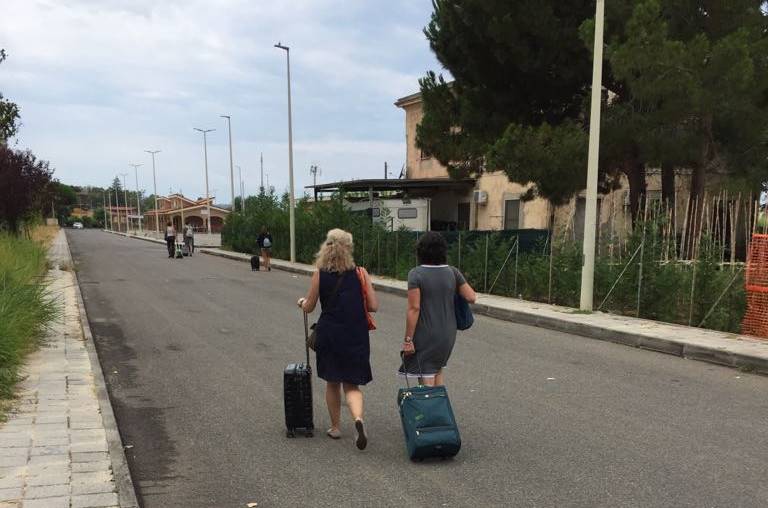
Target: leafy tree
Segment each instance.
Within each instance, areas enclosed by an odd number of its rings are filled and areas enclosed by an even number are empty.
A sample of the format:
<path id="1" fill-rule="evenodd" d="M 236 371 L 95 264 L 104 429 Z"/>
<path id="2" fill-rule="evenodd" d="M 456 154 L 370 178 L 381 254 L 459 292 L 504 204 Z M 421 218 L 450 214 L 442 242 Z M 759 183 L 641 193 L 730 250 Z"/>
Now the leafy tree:
<path id="1" fill-rule="evenodd" d="M 534 193 L 560 203 L 583 186 L 586 163 L 586 135 L 583 128 L 583 106 L 589 92 L 591 61 L 589 52 L 579 38 L 579 27 L 591 14 L 594 8 L 593 1 L 574 1 L 508 2 L 497 0 L 433 0 L 434 13 L 424 33 L 439 61 L 456 78 L 452 84 L 446 83 L 443 77 L 430 72 L 420 82 L 425 117 L 417 129 L 417 145 L 438 159 L 454 177 L 481 174 L 484 170 L 502 168 L 513 181 L 535 183 Z M 534 153 L 544 146 L 557 148 L 545 156 Z M 529 167 L 531 157 L 549 165 L 545 167 Z M 567 140 L 567 147 L 559 149 L 557 142 Z"/>
<path id="2" fill-rule="evenodd" d="M 4 198 L 0 200 L 0 228 L 4 228 L 18 235 L 21 222 L 40 212 L 48 201 L 50 181 L 53 170 L 49 168 L 48 162 L 39 160 L 29 151 L 14 150 L 0 144 L 0 189 L 3 189 Z"/>
<path id="3" fill-rule="evenodd" d="M 734 177 L 751 181 L 752 189 L 768 169 L 765 154 L 768 125 L 768 39 L 765 32 L 768 28 L 762 0 L 643 0 L 635 3 L 622 35 L 610 41 L 606 52 L 613 74 L 625 83 L 633 103 L 649 110 L 652 127 L 647 131 L 656 133 L 655 143 L 647 143 L 646 162 L 693 169 L 692 196 L 702 196 L 707 173 L 724 168 Z"/>
<path id="4" fill-rule="evenodd" d="M 4 98 L 1 92 L 0 95 L 0 145 L 8 139 L 16 134 L 18 128 L 19 110 L 18 106 L 14 103 Z M 0 49 L 0 64 L 6 59 L 7 55 L 6 51 L 4 49 Z"/>

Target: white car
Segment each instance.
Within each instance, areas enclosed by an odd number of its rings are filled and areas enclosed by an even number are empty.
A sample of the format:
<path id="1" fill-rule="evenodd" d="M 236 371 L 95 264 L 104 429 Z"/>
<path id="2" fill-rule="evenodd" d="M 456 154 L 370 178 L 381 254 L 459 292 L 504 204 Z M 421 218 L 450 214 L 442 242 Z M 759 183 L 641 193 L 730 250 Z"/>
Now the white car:
<path id="1" fill-rule="evenodd" d="M 80 222 L 74 222 L 72 227 L 75 229 L 83 229 L 84 227 L 82 223 Z"/>

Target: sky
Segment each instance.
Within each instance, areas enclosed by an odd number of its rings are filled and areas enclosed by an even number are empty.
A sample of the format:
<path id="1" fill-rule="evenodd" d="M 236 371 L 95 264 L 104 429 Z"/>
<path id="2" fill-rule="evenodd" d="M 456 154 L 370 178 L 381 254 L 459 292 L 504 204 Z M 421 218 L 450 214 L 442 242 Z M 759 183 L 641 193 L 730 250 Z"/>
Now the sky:
<path id="1" fill-rule="evenodd" d="M 259 157 L 263 153 L 265 174 L 279 192 L 288 189 L 288 136 L 285 52 L 273 47 L 278 41 L 290 47 L 295 188 L 298 197 L 311 182 L 310 165 L 319 165 L 318 183 L 361 178 L 383 178 L 385 160 L 395 178 L 405 162 L 405 113 L 393 105 L 395 100 L 418 90 L 418 79 L 428 70 L 441 70 L 422 32 L 432 12 L 429 0 L 205 0 L 5 0 L 0 25 L 0 47 L 7 49 L 8 59 L 0 65 L 0 92 L 20 106 L 22 127 L 11 145 L 32 150 L 38 157 L 50 161 L 55 177 L 66 184 L 108 186 L 117 173 L 127 173 L 128 188 L 136 187 L 132 163 L 144 164 L 138 168 L 139 189 L 153 192 L 151 156 L 143 150 L 162 150 L 156 157 L 158 194 L 181 191 L 192 198 L 206 195 L 202 135 L 192 128 L 217 129 L 208 135 L 209 190 L 218 203 L 230 203 L 227 123 L 220 115 L 231 115 L 234 164 L 241 167 L 247 193 L 256 193 L 260 184 Z"/>

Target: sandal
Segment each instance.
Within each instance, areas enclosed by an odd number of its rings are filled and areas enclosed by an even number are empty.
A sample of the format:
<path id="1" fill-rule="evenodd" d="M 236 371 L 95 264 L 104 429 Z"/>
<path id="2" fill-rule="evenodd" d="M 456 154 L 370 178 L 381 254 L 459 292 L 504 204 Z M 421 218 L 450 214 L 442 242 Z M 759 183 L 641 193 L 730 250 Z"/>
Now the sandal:
<path id="1" fill-rule="evenodd" d="M 365 432 L 363 421 L 359 419 L 355 421 L 355 428 L 357 433 L 357 437 L 355 442 L 356 446 L 359 450 L 364 450 L 367 445 L 367 436 Z"/>

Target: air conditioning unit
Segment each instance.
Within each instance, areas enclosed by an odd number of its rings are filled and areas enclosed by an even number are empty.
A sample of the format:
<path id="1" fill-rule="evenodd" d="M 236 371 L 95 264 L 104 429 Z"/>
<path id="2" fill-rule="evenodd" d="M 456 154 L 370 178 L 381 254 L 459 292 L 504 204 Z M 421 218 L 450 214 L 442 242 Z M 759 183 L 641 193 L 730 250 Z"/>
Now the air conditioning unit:
<path id="1" fill-rule="evenodd" d="M 475 203 L 479 205 L 483 205 L 487 204 L 488 200 L 488 194 L 486 191 L 476 190 L 473 193 L 473 199 Z"/>

